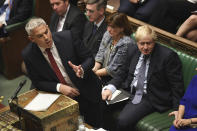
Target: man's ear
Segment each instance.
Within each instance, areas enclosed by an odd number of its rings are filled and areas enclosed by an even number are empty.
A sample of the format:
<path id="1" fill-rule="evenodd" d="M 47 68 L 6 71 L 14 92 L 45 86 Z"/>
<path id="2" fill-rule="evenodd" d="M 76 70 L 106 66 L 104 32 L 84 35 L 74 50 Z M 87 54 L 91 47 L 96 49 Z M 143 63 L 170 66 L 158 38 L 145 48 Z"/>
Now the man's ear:
<path id="1" fill-rule="evenodd" d="M 29 35 L 28 38 L 30 41 L 34 42 L 34 41 L 33 37 Z"/>

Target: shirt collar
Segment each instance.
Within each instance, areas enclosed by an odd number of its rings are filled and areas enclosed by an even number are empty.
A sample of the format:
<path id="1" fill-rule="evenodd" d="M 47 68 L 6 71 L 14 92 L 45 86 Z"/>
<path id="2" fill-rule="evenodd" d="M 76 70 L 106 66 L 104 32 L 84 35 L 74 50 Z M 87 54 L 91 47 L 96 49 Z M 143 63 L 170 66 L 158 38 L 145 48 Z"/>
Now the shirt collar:
<path id="1" fill-rule="evenodd" d="M 104 20 L 105 19 L 105 15 L 104 17 L 97 25 L 96 22 L 94 22 L 95 26 L 96 24 L 98 29 Z"/>
<path id="2" fill-rule="evenodd" d="M 45 48 L 38 46 L 40 49 L 42 53 L 46 53 L 45 50 L 47 48 Z M 54 42 L 53 41 L 52 46 L 50 49 L 53 49 L 55 45 L 54 46 Z"/>

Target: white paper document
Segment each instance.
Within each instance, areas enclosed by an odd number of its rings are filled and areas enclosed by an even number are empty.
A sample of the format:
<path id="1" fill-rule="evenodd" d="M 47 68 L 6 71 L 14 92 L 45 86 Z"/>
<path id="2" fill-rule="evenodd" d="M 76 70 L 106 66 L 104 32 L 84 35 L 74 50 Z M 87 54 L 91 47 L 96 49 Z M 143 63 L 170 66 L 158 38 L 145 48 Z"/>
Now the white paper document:
<path id="1" fill-rule="evenodd" d="M 24 107 L 24 109 L 34 111 L 46 111 L 52 104 L 60 95 L 61 94 L 52 94 L 42 93 L 38 93 L 38 95 L 28 104 Z"/>
<path id="2" fill-rule="evenodd" d="M 120 90 L 116 90 L 112 95 L 111 100 L 112 100 L 122 92 Z"/>

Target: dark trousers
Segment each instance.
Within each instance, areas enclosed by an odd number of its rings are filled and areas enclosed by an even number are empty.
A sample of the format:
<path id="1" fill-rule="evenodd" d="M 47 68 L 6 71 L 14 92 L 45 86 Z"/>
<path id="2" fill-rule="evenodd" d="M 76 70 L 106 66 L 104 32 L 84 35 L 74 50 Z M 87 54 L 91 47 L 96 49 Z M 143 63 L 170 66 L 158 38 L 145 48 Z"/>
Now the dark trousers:
<path id="1" fill-rule="evenodd" d="M 134 105 L 130 100 L 121 112 L 118 118 L 117 125 L 117 131 L 131 131 L 135 130 L 135 126 L 137 122 L 147 115 L 155 111 L 156 110 L 152 107 L 151 103 L 147 100 L 147 97 L 143 97 L 141 102 L 140 103 L 135 105 Z"/>
<path id="2" fill-rule="evenodd" d="M 84 117 L 85 124 L 86 123 L 90 125 L 95 128 L 99 128 L 102 127 L 103 117 L 103 108 L 101 99 L 99 102 L 95 102 L 95 103 L 84 98 L 85 97 L 80 96 L 74 99 L 79 102 L 79 107 L 80 115 Z"/>
<path id="3" fill-rule="evenodd" d="M 118 12 L 124 13 L 130 16 L 143 21 L 146 22 L 147 22 L 154 11 L 154 10 L 157 5 L 159 0 L 146 0 L 148 1 L 144 3 L 140 5 L 141 4 L 136 4 L 132 3 L 128 0 L 120 0 L 120 8 L 119 6 Z"/>

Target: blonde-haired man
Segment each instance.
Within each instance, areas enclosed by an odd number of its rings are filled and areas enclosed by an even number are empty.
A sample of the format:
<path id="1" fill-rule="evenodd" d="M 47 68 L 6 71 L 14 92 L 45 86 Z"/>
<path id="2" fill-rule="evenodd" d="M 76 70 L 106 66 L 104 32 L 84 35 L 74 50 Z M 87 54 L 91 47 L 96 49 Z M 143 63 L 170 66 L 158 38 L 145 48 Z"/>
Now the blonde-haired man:
<path id="1" fill-rule="evenodd" d="M 127 62 L 124 67 L 121 68 L 121 74 L 110 81 L 109 85 L 105 86 L 102 92 L 102 100 L 110 99 L 114 91 L 118 88 L 123 88 L 131 92 L 131 99 L 127 103 L 120 114 L 118 120 L 117 131 L 123 131 L 134 130 L 135 124 L 141 119 L 145 116 L 151 113 L 156 111 L 161 112 L 167 111 L 169 109 L 173 108 L 177 110 L 180 98 L 183 94 L 183 86 L 184 88 L 182 73 L 181 69 L 182 67 L 181 62 L 178 56 L 175 52 L 168 48 L 160 45 L 155 42 L 156 38 L 156 34 L 150 27 L 145 25 L 138 28 L 135 36 L 137 43 L 136 45 L 131 44 L 128 48 L 128 58 Z"/>

